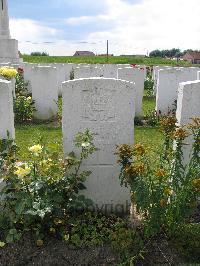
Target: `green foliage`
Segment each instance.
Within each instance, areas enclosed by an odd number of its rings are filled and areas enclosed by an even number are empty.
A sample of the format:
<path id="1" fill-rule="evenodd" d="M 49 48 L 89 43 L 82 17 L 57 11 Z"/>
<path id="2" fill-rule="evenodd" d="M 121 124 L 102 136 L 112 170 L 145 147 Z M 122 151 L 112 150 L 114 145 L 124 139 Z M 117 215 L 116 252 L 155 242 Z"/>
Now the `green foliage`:
<path id="1" fill-rule="evenodd" d="M 32 51 L 31 56 L 49 56 L 48 53 L 44 52 L 33 52 Z"/>
<path id="2" fill-rule="evenodd" d="M 6 218 L 9 222 L 9 229 L 6 237 L 7 241 L 16 240 L 24 231 L 29 230 L 35 233 L 36 237 L 40 240 L 43 238 L 46 227 L 51 226 L 56 220 L 60 221 L 65 220 L 69 213 L 77 208 L 85 208 L 93 203 L 78 193 L 85 189 L 84 182 L 91 173 L 88 171 L 80 171 L 80 167 L 84 159 L 87 159 L 96 149 L 93 143 L 93 136 L 88 130 L 84 133 L 78 133 L 74 141 L 75 148 L 80 149 L 80 157 L 77 156 L 72 152 L 63 160 L 58 153 L 50 150 L 43 146 L 42 142 L 29 148 L 29 160 L 26 162 L 21 162 L 16 159 L 12 161 L 8 159 L 4 161 L 2 168 L 2 177 L 5 183 L 4 187 L 0 193 L 3 199 L 1 203 L 4 209 Z M 12 153 L 6 157 L 13 158 Z"/>
<path id="3" fill-rule="evenodd" d="M 0 179 L 1 177 L 3 169 L 4 171 L 3 167 L 6 161 L 7 162 L 10 164 L 12 164 L 15 160 L 15 156 L 17 149 L 17 147 L 14 141 L 10 138 L 9 133 L 8 134 L 7 139 L 0 140 Z"/>
<path id="4" fill-rule="evenodd" d="M 88 212 L 82 214 L 77 217 L 72 217 L 69 219 L 70 229 L 70 242 L 76 246 L 81 247 L 94 246 L 98 246 L 102 245 L 106 243 L 110 243 L 111 239 L 111 235 L 115 232 L 116 228 L 120 227 L 124 227 L 127 225 L 126 224 L 122 219 L 115 216 L 104 216 L 100 214 L 90 213 L 92 212 Z"/>
<path id="5" fill-rule="evenodd" d="M 19 74 L 16 75 L 15 91 L 16 97 L 19 96 L 28 96 L 26 97 L 30 96 L 30 95 L 27 88 L 28 86 L 28 82 L 25 81 L 23 77 L 23 75 Z"/>
<path id="6" fill-rule="evenodd" d="M 14 106 L 15 122 L 18 123 L 22 123 L 27 122 L 32 120 L 34 111 L 36 110 L 34 106 L 34 101 L 32 100 L 31 93 L 30 95 L 27 88 L 28 84 L 24 79 L 23 76 L 23 71 L 22 69 L 19 69 L 19 71 L 22 71 L 21 75 L 20 72 L 16 77 L 16 82 L 15 89 L 16 97 L 14 100 Z"/>
<path id="7" fill-rule="evenodd" d="M 186 224 L 179 227 L 178 227 L 176 231 L 172 237 L 171 242 L 172 244 L 183 258 L 188 262 L 199 263 L 200 259 L 200 224 Z"/>
<path id="8" fill-rule="evenodd" d="M 21 123 L 31 121 L 33 116 L 34 111 L 36 110 L 34 106 L 34 102 L 31 97 L 30 95 L 29 97 L 23 96 L 16 96 L 18 97 L 14 99 L 14 106 L 15 122 L 17 123 Z"/>
<path id="9" fill-rule="evenodd" d="M 153 96 L 154 92 L 154 81 L 151 76 L 147 76 L 146 80 L 145 81 L 144 86 L 146 93 L 147 96 L 149 97 Z"/>
<path id="10" fill-rule="evenodd" d="M 150 53 L 150 57 L 168 57 L 172 58 L 175 57 L 179 57 L 183 55 L 183 53 L 181 53 L 180 49 L 172 48 L 174 49 L 168 50 L 158 50 L 158 49 L 153 51 Z"/>
<path id="11" fill-rule="evenodd" d="M 152 162 L 145 147 L 141 144 L 137 144 L 133 147 L 128 145 L 122 145 L 118 147 L 119 162 L 121 166 L 120 180 L 122 184 L 130 186 L 132 194 L 132 202 L 136 209 L 143 224 L 146 225 L 145 230 L 148 235 L 154 234 L 158 233 L 164 229 L 174 232 L 179 224 L 184 222 L 185 219 L 191 214 L 192 208 L 196 203 L 200 189 L 200 159 L 199 155 L 200 147 L 199 139 L 200 135 L 200 118 L 193 119 L 193 123 L 189 128 L 194 140 L 192 152 L 189 164 L 185 166 L 183 162 L 183 153 L 184 139 L 188 136 L 188 132 L 183 128 L 175 127 L 176 119 L 172 117 L 166 117 L 161 120 L 162 129 L 165 137 L 162 152 L 158 154 L 158 158 L 154 157 Z M 176 140 L 176 149 L 173 149 L 173 144 Z"/>
<path id="12" fill-rule="evenodd" d="M 123 263 L 123 265 L 131 265 L 130 263 L 134 264 L 138 259 L 143 259 L 145 258 L 141 255 L 143 254 L 144 242 L 140 235 L 137 231 L 132 228 L 127 228 L 123 226 L 118 226 L 115 230 L 111 235 L 111 243 L 114 249 L 120 253 L 120 256 Z"/>
<path id="13" fill-rule="evenodd" d="M 23 55 L 23 58 L 24 62 L 37 63 L 78 63 L 99 64 L 105 64 L 109 63 L 114 64 L 130 64 L 151 65 L 177 65 L 177 62 L 174 61 L 161 58 L 151 58 L 145 57 L 147 58 L 136 56 L 137 57 L 131 56 L 132 57 L 124 56 L 117 56 L 109 57 L 108 61 L 107 62 L 107 57 L 99 56 L 88 57 L 86 56 L 81 57 L 65 56 L 35 56 Z M 180 65 L 191 65 L 190 63 L 182 61 L 179 62 Z"/>

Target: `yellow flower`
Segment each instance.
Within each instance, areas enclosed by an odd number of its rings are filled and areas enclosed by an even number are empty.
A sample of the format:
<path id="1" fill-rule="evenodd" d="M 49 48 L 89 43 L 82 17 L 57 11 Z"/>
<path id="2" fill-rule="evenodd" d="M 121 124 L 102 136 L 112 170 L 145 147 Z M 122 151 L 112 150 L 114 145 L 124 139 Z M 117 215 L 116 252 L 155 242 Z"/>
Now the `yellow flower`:
<path id="1" fill-rule="evenodd" d="M 166 176 L 166 172 L 162 169 L 158 169 L 156 173 L 154 174 L 158 177 L 162 177 Z"/>
<path id="2" fill-rule="evenodd" d="M 136 155 L 141 156 L 145 154 L 146 152 L 146 151 L 143 145 L 141 144 L 136 144 L 134 147 L 134 151 Z"/>
<path id="3" fill-rule="evenodd" d="M 0 240 L 0 248 L 2 248 L 6 245 L 5 242 L 1 242 Z"/>
<path id="4" fill-rule="evenodd" d="M 115 154 L 119 155 L 120 159 L 121 158 L 127 157 L 125 158 L 131 158 L 133 154 L 133 150 L 131 146 L 126 144 L 122 144 L 122 145 L 117 146 L 117 153 Z"/>
<path id="5" fill-rule="evenodd" d="M 175 117 L 173 116 L 168 116 L 161 118 L 160 122 L 161 126 L 161 130 L 169 137 L 172 135 L 176 127 L 176 123 L 177 121 Z"/>
<path id="6" fill-rule="evenodd" d="M 192 119 L 192 123 L 188 125 L 188 128 L 193 129 L 199 129 L 200 127 L 200 117 L 195 117 L 193 118 Z"/>
<path id="7" fill-rule="evenodd" d="M 178 140 L 183 140 L 187 137 L 189 136 L 188 132 L 182 127 L 179 128 L 178 127 L 173 135 L 173 139 Z"/>
<path id="8" fill-rule="evenodd" d="M 42 151 L 43 147 L 42 146 L 38 144 L 39 145 L 35 145 L 33 146 L 28 148 L 28 150 L 36 156 L 40 156 L 39 155 Z"/>
<path id="9" fill-rule="evenodd" d="M 17 166 L 16 168 L 18 169 L 13 173 L 16 175 L 20 178 L 22 179 L 26 176 L 27 176 L 31 173 L 31 169 L 29 168 L 27 164 L 25 164 L 24 167 Z"/>
<path id="10" fill-rule="evenodd" d="M 200 178 L 196 179 L 195 178 L 192 182 L 192 184 L 195 188 L 196 189 L 200 191 Z"/>
<path id="11" fill-rule="evenodd" d="M 169 188 L 165 188 L 164 190 L 164 194 L 167 196 L 169 196 L 173 194 L 173 190 Z"/>
<path id="12" fill-rule="evenodd" d="M 63 221 L 61 219 L 55 218 L 54 221 L 55 226 L 56 225 L 63 224 Z"/>
<path id="13" fill-rule="evenodd" d="M 2 75 L 4 77 L 8 79 L 12 79 L 12 78 L 16 77 L 17 73 L 18 73 L 17 70 L 16 70 L 13 68 L 5 67 L 1 67 L 0 70 L 0 75 Z"/>
<path id="14" fill-rule="evenodd" d="M 69 239 L 69 234 L 65 234 L 63 237 L 63 240 L 68 241 Z"/>
<path id="15" fill-rule="evenodd" d="M 43 246 L 44 242 L 44 241 L 40 239 L 36 241 L 37 246 L 39 247 Z"/>

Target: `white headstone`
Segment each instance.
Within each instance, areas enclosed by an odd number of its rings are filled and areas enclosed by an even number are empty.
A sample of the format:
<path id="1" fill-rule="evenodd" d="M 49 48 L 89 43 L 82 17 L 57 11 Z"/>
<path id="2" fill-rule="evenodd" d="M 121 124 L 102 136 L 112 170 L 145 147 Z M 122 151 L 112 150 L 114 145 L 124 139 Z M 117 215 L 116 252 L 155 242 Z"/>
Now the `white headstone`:
<path id="1" fill-rule="evenodd" d="M 11 39 L 10 34 L 9 26 L 9 22 L 8 9 L 7 0 L 0 0 L 0 61 L 3 62 L 8 61 L 6 60 L 13 62 L 18 62 L 19 60 L 18 48 L 18 44 L 17 40 Z"/>
<path id="2" fill-rule="evenodd" d="M 115 153 L 117 144 L 133 144 L 134 140 L 134 118 L 135 106 L 134 102 L 135 94 L 135 87 L 133 83 L 114 79 L 97 78 L 81 79 L 63 83 L 63 118 L 62 125 L 64 145 L 64 150 L 65 154 L 74 150 L 73 145 L 74 136 L 79 132 L 83 132 L 89 128 L 95 135 L 94 142 L 99 150 L 85 163 L 84 168 L 92 171 L 92 174 L 86 182 L 87 189 L 84 193 L 86 197 L 92 199 L 95 204 L 97 204 L 99 209 L 105 210 L 109 205 L 113 204 L 114 209 L 119 203 L 125 207 L 130 198 L 129 190 L 121 187 L 118 178 L 120 171 L 120 167 L 116 164 L 117 159 Z"/>
<path id="3" fill-rule="evenodd" d="M 200 117 L 200 81 L 192 81 L 188 82 L 180 83 L 179 89 L 178 93 L 177 108 L 176 116 L 178 121 L 178 125 L 183 126 L 188 124 L 192 122 L 191 118 L 198 117 Z M 186 143 L 189 145 L 185 145 L 184 150 L 184 158 L 185 162 L 188 162 L 189 157 L 191 150 L 192 141 L 192 137 L 191 136 L 187 138 Z"/>
<path id="4" fill-rule="evenodd" d="M 197 80 L 200 80 L 200 71 L 198 71 L 197 74 Z"/>
<path id="5" fill-rule="evenodd" d="M 91 66 L 76 67 L 74 70 L 74 78 L 76 79 L 83 78 L 98 77 L 102 77 L 103 75 L 103 69 L 99 67 L 97 67 L 94 65 L 89 65 Z"/>
<path id="6" fill-rule="evenodd" d="M 14 119 L 13 106 L 12 86 L 10 81 L 4 80 L 0 80 L 0 139 L 7 139 L 7 132 L 9 132 L 9 134 L 10 138 L 14 139 L 15 137 Z"/>
<path id="7" fill-rule="evenodd" d="M 142 114 L 142 103 L 144 91 L 145 72 L 143 69 L 129 67 L 127 68 L 119 68 L 118 71 L 118 79 L 124 80 L 135 83 L 136 94 L 135 107 L 135 115 L 138 116 Z"/>
<path id="8" fill-rule="evenodd" d="M 103 77 L 106 78 L 115 78 L 116 80 L 117 76 L 117 72 L 118 66 L 115 64 L 104 64 L 106 65 L 102 65 L 103 73 Z"/>
<path id="9" fill-rule="evenodd" d="M 31 84 L 32 90 L 32 97 L 35 102 L 36 111 L 34 114 L 34 118 L 36 119 L 43 120 L 47 120 L 53 118 L 57 116 L 58 106 L 57 104 L 58 100 L 58 93 L 57 74 L 57 70 L 55 67 L 43 66 L 35 66 L 37 67 L 33 67 L 32 72 Z"/>
<path id="10" fill-rule="evenodd" d="M 156 104 L 156 111 L 159 112 L 161 111 L 161 114 L 165 114 L 172 110 L 176 107 L 175 103 L 177 100 L 179 83 L 184 82 L 197 80 L 197 69 L 199 68 L 172 68 L 166 69 L 168 68 L 161 70 L 159 70 L 158 77 L 157 85 Z"/>

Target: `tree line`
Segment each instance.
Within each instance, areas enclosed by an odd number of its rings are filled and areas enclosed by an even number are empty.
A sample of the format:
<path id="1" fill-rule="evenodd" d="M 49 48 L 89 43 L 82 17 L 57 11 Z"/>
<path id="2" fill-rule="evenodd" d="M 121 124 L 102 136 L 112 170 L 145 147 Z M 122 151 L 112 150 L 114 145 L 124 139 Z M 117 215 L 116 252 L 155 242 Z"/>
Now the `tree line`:
<path id="1" fill-rule="evenodd" d="M 150 52 L 149 56 L 152 57 L 157 57 L 166 58 L 164 57 L 173 58 L 177 58 L 181 57 L 187 53 L 188 52 L 199 52 L 199 50 L 195 50 L 189 49 L 182 51 L 179 49 L 173 48 L 169 50 L 168 49 L 164 50 L 160 50 L 158 49 L 154 50 L 151 52 Z"/>

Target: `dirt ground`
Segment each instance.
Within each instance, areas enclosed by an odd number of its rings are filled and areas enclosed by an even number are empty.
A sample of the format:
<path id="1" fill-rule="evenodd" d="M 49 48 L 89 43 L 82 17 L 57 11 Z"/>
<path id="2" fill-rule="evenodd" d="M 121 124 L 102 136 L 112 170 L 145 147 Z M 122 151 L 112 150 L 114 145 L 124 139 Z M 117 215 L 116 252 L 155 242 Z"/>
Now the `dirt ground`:
<path id="1" fill-rule="evenodd" d="M 54 266 L 58 265 L 60 266 L 65 265 L 69 266 L 74 265 L 115 265 L 119 262 L 119 258 L 117 254 L 113 252 L 111 248 L 106 246 L 100 247 L 88 248 L 80 249 L 82 248 L 77 248 L 61 241 L 55 239 L 51 239 L 42 247 L 37 247 L 34 242 L 29 238 L 27 237 L 19 242 L 8 246 L 0 250 L 0 265 L 3 266 L 29 266 L 33 265 L 48 266 Z"/>

